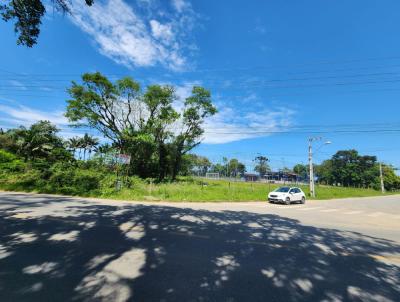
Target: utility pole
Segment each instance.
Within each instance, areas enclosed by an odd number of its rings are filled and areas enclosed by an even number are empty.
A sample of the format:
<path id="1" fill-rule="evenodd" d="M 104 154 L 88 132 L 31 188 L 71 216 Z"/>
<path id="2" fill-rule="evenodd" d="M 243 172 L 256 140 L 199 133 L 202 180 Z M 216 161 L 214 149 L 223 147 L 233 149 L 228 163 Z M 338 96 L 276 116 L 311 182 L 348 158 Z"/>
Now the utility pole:
<path id="1" fill-rule="evenodd" d="M 383 195 L 385 192 L 384 183 L 383 174 L 382 165 L 380 162 L 379 166 L 380 172 L 380 177 L 381 189 Z"/>
<path id="2" fill-rule="evenodd" d="M 309 138 L 309 146 L 308 150 L 309 156 L 309 183 L 310 195 L 311 197 L 315 197 L 315 192 L 314 179 L 314 175 L 312 157 L 312 141 L 316 139 L 314 138 Z"/>
<path id="3" fill-rule="evenodd" d="M 318 141 L 322 140 L 322 137 L 310 137 L 309 140 L 309 147 L 308 151 L 309 155 L 309 167 L 310 181 L 309 179 L 310 195 L 311 197 L 315 197 L 315 183 L 314 176 L 313 161 L 313 157 L 312 142 L 314 141 Z M 317 151 L 320 149 L 325 145 L 331 144 L 331 142 L 330 141 L 326 141 L 321 145 L 319 147 L 316 151 Z"/>

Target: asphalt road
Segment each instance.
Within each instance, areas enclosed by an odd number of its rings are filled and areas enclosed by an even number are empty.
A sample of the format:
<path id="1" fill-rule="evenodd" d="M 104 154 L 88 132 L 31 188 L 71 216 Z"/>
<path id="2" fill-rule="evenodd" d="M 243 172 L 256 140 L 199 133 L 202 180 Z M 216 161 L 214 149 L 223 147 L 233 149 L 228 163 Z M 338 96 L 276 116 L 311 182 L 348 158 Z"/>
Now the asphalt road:
<path id="1" fill-rule="evenodd" d="M 400 196 L 323 201 L 309 201 L 304 205 L 272 205 L 265 202 L 237 203 L 139 203 L 16 193 L 0 193 L 0 301 L 285 301 L 400 301 Z"/>

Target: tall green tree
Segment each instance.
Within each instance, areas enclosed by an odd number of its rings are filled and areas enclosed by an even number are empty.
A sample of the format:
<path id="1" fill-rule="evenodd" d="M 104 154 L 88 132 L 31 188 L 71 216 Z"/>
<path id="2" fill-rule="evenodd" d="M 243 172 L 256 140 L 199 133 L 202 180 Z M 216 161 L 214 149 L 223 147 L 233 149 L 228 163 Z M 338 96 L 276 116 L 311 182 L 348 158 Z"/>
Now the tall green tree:
<path id="1" fill-rule="evenodd" d="M 82 76 L 82 85 L 72 81 L 72 86 L 68 90 L 72 99 L 67 101 L 68 105 L 66 115 L 74 127 L 80 127 L 84 126 L 93 128 L 97 130 L 114 143 L 116 147 L 122 150 L 127 146 L 126 141 L 132 136 L 132 132 L 137 130 L 142 127 L 144 118 L 140 113 L 140 106 L 135 106 L 139 101 L 138 97 L 140 89 L 139 83 L 130 78 L 124 78 L 113 84 L 104 76 L 100 72 L 94 73 L 87 73 Z"/>
<path id="2" fill-rule="evenodd" d="M 58 131 L 57 127 L 53 125 L 48 121 L 40 121 L 33 124 L 28 128 L 22 126 L 8 133 L 9 137 L 15 142 L 16 149 L 16 153 L 26 160 L 33 160 L 39 158 L 45 158 L 49 160 L 55 159 L 61 156 L 67 156 L 63 152 L 65 151 L 64 144 L 61 138 L 57 136 Z"/>
<path id="3" fill-rule="evenodd" d="M 210 172 L 215 173 L 219 173 L 220 176 L 227 176 L 227 169 L 226 165 L 223 165 L 219 163 L 212 165 L 212 168 L 211 166 Z"/>
<path id="4" fill-rule="evenodd" d="M 299 177 L 303 179 L 303 180 L 308 178 L 308 166 L 307 166 L 303 164 L 296 164 L 293 168 L 293 172 L 297 174 Z"/>
<path id="5" fill-rule="evenodd" d="M 194 87 L 191 96 L 184 101 L 184 108 L 181 114 L 174 109 L 173 104 L 176 99 L 173 87 L 169 86 L 151 85 L 142 93 L 139 83 L 128 77 L 124 78 L 113 83 L 100 73 L 87 73 L 82 76 L 82 85 L 74 82 L 69 90 L 72 99 L 68 101 L 66 116 L 75 126 L 79 127 L 84 125 L 95 129 L 102 133 L 121 152 L 131 154 L 131 173 L 144 177 L 158 177 L 161 181 L 168 175 L 174 180 L 178 174 L 183 156 L 199 144 L 204 131 L 202 127 L 205 119 L 215 113 L 217 109 L 212 105 L 210 92 L 201 87 Z"/>
<path id="6" fill-rule="evenodd" d="M 148 112 L 148 116 L 146 124 L 145 124 L 143 133 L 151 136 L 154 140 L 154 147 L 155 147 L 158 160 L 158 178 L 161 180 L 167 176 L 168 172 L 168 164 L 169 148 L 168 144 L 173 137 L 172 125 L 178 120 L 179 115 L 175 110 L 172 105 L 175 99 L 174 89 L 170 86 L 150 85 L 152 86 L 148 86 L 143 98 L 144 103 Z"/>
<path id="7" fill-rule="evenodd" d="M 43 0 L 9 0 L 4 4 L 0 4 L 0 15 L 5 22 L 14 20 L 14 31 L 19 35 L 17 39 L 17 44 L 25 45 L 31 47 L 36 44 L 40 33 L 40 28 L 44 14 L 45 16 L 46 8 Z M 64 13 L 70 13 L 70 1 L 66 0 L 51 0 L 56 9 Z M 93 4 L 94 0 L 84 0 L 89 7 Z"/>
<path id="8" fill-rule="evenodd" d="M 181 166 L 182 156 L 190 151 L 195 147 L 200 144 L 201 140 L 200 140 L 204 132 L 203 126 L 205 119 L 217 113 L 216 107 L 212 104 L 211 93 L 203 87 L 195 86 L 192 90 L 192 94 L 185 101 L 182 115 L 181 130 L 173 139 L 173 146 L 172 179 L 175 179 Z"/>
<path id="9" fill-rule="evenodd" d="M 241 176 L 245 173 L 246 169 L 244 164 L 239 161 L 238 159 L 234 158 L 232 159 L 230 159 L 228 163 L 228 175 L 236 177 Z"/>
<path id="10" fill-rule="evenodd" d="M 352 149 L 350 150 L 341 150 L 334 154 L 331 159 L 325 161 L 320 165 L 316 167 L 316 172 L 319 182 L 345 186 L 368 187 L 375 187 L 378 182 L 379 174 L 379 168 L 376 156 L 364 155 L 360 155 L 357 150 Z"/>
<path id="11" fill-rule="evenodd" d="M 67 144 L 69 149 L 72 151 L 72 155 L 75 156 L 76 151 L 80 148 L 81 142 L 79 137 L 73 137 L 69 139 L 68 138 Z"/>
<path id="12" fill-rule="evenodd" d="M 382 167 L 383 171 L 383 175 L 385 190 L 390 191 L 399 190 L 400 188 L 400 176 L 397 175 L 393 166 L 389 165 L 383 165 Z M 379 188 L 379 185 L 377 185 L 376 188 Z M 380 180 L 375 181 L 378 183 L 379 181 Z"/>
<path id="13" fill-rule="evenodd" d="M 84 158 L 82 159 L 86 160 L 86 152 L 88 152 L 89 156 L 89 160 L 91 154 L 94 149 L 98 144 L 98 139 L 86 133 L 85 133 L 83 137 L 81 138 L 80 145 L 83 149 L 84 154 Z"/>
<path id="14" fill-rule="evenodd" d="M 204 176 L 208 172 L 212 165 L 211 161 L 207 158 L 207 157 L 189 153 L 184 156 L 185 168 L 186 170 L 187 168 L 187 173 L 189 173 L 193 175 L 197 175 Z"/>
<path id="15" fill-rule="evenodd" d="M 257 163 L 254 169 L 254 171 L 258 172 L 261 175 L 259 176 L 264 176 L 267 172 L 271 170 L 269 165 L 268 164 L 269 159 L 267 157 L 260 155 L 253 160 Z"/>

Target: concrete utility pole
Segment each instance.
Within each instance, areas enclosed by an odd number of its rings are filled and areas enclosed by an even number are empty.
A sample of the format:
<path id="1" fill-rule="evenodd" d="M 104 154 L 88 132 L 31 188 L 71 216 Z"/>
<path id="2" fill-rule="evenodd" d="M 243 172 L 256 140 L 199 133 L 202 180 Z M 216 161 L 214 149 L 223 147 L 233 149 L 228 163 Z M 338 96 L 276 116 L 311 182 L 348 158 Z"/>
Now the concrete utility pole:
<path id="1" fill-rule="evenodd" d="M 314 177 L 313 160 L 312 156 L 313 156 L 312 146 L 312 142 L 314 141 L 318 141 L 322 140 L 322 137 L 310 137 L 309 140 L 309 147 L 308 151 L 309 155 L 309 171 L 310 177 L 309 181 L 310 195 L 311 197 L 315 197 L 315 182 Z M 326 141 L 316 150 L 318 150 L 325 145 L 330 144 L 332 143 L 330 141 Z"/>
<path id="2" fill-rule="evenodd" d="M 312 141 L 316 139 L 314 138 L 309 138 L 309 146 L 308 150 L 309 156 L 309 177 L 309 185 L 310 193 L 311 197 L 315 197 L 315 192 L 314 179 L 314 175 L 312 157 Z"/>
<path id="3" fill-rule="evenodd" d="M 381 189 L 383 195 L 385 192 L 384 183 L 383 174 L 382 165 L 380 162 L 379 167 L 380 171 L 380 175 Z"/>

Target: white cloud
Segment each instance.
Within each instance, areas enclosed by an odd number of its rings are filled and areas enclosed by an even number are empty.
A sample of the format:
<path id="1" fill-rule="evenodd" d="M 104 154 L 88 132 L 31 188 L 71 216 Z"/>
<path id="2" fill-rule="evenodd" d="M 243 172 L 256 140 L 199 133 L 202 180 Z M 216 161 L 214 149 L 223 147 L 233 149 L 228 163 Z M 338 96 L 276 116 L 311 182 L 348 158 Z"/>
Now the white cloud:
<path id="1" fill-rule="evenodd" d="M 271 132 L 278 131 L 283 131 L 292 125 L 292 120 L 295 113 L 294 111 L 288 108 L 277 108 L 267 109 L 255 112 L 253 111 L 248 111 L 242 108 L 234 108 L 221 104 L 218 107 L 219 111 L 216 115 L 210 118 L 205 124 L 205 131 L 203 139 L 203 143 L 218 144 L 271 135 Z"/>
<path id="2" fill-rule="evenodd" d="M 73 0 L 71 19 L 74 23 L 93 38 L 101 53 L 118 63 L 130 66 L 140 66 L 145 67 L 149 66 L 162 65 L 173 70 L 180 70 L 188 63 L 185 54 L 185 48 L 191 46 L 187 39 L 194 17 L 194 13 L 189 5 L 172 4 L 177 9 L 181 9 L 182 14 L 169 14 L 165 12 L 161 13 L 160 8 L 154 7 L 148 3 L 149 8 L 155 10 L 147 15 L 137 13 L 133 7 L 122 0 L 108 0 L 104 2 L 96 1 L 93 6 L 89 8 L 80 0 Z M 163 22 L 153 17 L 157 13 L 158 17 L 162 16 Z"/>
<path id="3" fill-rule="evenodd" d="M 234 107 L 223 101 L 216 101 L 214 96 L 214 102 L 218 110 L 217 114 L 205 121 L 205 132 L 202 139 L 203 143 L 212 144 L 221 144 L 253 138 L 271 135 L 270 132 L 283 131 L 293 125 L 293 118 L 295 111 L 289 108 L 283 107 L 276 107 L 263 109 L 259 104 L 256 106 L 236 106 Z M 175 85 L 175 92 L 178 98 L 173 105 L 180 114 L 183 110 L 184 104 L 184 100 L 191 95 L 192 87 L 197 85 L 202 86 L 201 81 L 193 81 L 191 82 L 186 82 L 180 85 Z M 252 93 L 242 99 L 243 103 L 254 103 L 258 98 L 257 94 Z M 173 127 L 177 130 L 180 130 L 181 124 L 179 122 Z"/>
<path id="4" fill-rule="evenodd" d="M 243 97 L 242 102 L 247 103 L 251 103 L 257 100 L 258 98 L 256 94 L 254 93 L 252 93 L 247 96 Z"/>
<path id="5" fill-rule="evenodd" d="M 192 92 L 193 86 L 201 86 L 201 82 L 199 81 L 194 81 L 192 82 L 186 82 L 181 85 L 175 85 L 175 93 L 178 99 L 174 102 L 173 106 L 178 112 L 182 112 L 184 105 L 184 100 L 190 96 Z"/>
<path id="6" fill-rule="evenodd" d="M 284 107 L 278 107 L 262 109 L 257 111 L 245 108 L 245 106 L 233 107 L 224 102 L 220 101 L 216 105 L 219 111 L 216 115 L 206 120 L 204 125 L 205 131 L 202 139 L 203 143 L 212 144 L 221 144 L 253 138 L 271 135 L 271 132 L 284 131 L 292 126 L 295 113 L 292 109 Z M 59 127 L 62 131 L 60 133 L 63 137 L 67 138 L 78 135 L 82 135 L 85 131 L 81 129 L 68 128 L 68 121 L 61 110 L 49 111 L 39 110 L 17 104 L 14 101 L 12 107 L 7 105 L 0 104 L 0 126 L 15 127 L 22 125 L 28 126 L 40 120 L 48 120 Z M 176 94 L 178 98 L 173 105 L 178 112 L 182 112 L 184 105 L 184 100 L 190 95 L 193 85 L 201 85 L 201 82 L 188 82 L 176 87 Z M 181 124 L 178 122 L 173 127 L 177 132 L 180 128 Z M 99 137 L 100 141 L 105 139 Z"/>
<path id="7" fill-rule="evenodd" d="M 21 126 L 29 127 L 31 125 L 41 120 L 47 120 L 56 125 L 61 130 L 60 135 L 65 138 L 69 138 L 75 136 L 81 136 L 83 132 L 72 128 L 68 128 L 68 119 L 64 116 L 64 112 L 60 110 L 50 111 L 44 111 L 35 109 L 25 106 L 14 103 L 12 107 L 7 105 L 0 104 L 0 127 L 9 128 L 13 128 Z"/>
<path id="8" fill-rule="evenodd" d="M 3 121 L 5 115 L 8 121 L 14 125 L 29 125 L 34 123 L 40 120 L 48 120 L 53 123 L 59 125 L 67 125 L 67 120 L 64 116 L 62 111 L 58 111 L 48 112 L 37 110 L 26 106 L 20 105 L 16 105 L 12 107 L 10 106 L 0 104 L 0 110 L 1 114 L 0 117 Z"/>
<path id="9" fill-rule="evenodd" d="M 174 7 L 177 11 L 177 12 L 181 13 L 183 10 L 189 6 L 189 4 L 183 0 L 172 0 L 172 3 Z"/>
<path id="10" fill-rule="evenodd" d="M 174 39 L 174 35 L 172 31 L 172 27 L 171 24 L 162 24 L 156 20 L 150 20 L 150 27 L 151 25 L 152 34 L 155 38 L 160 40 L 163 41 L 168 44 L 169 43 Z"/>

